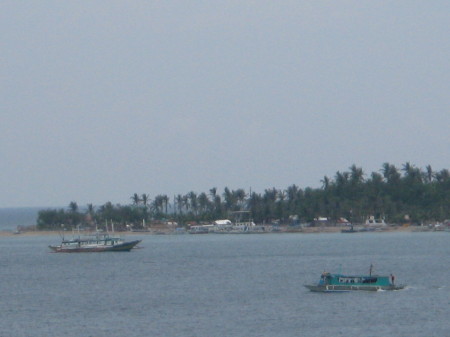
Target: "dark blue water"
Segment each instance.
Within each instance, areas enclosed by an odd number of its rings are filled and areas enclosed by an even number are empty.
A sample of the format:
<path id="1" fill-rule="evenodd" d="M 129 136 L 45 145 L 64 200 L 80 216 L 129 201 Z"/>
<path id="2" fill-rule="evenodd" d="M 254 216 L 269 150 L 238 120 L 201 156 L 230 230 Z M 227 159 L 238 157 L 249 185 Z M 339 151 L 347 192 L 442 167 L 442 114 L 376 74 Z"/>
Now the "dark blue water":
<path id="1" fill-rule="evenodd" d="M 143 238 L 142 248 L 126 253 L 57 254 L 48 252 L 47 245 L 57 243 L 58 236 L 31 237 L 23 236 L 0 237 L 0 309 L 1 315 L 0 336 L 42 337 L 47 336 L 95 337 L 132 336 L 341 336 L 351 337 L 355 336 L 450 336 L 450 289 L 448 285 L 450 265 L 450 233 L 398 233 L 316 234 L 214 235 L 163 235 L 133 236 L 128 238 Z M 398 282 L 410 285 L 405 290 L 392 292 L 354 292 L 335 294 L 311 293 L 302 285 L 316 281 L 323 270 L 365 274 L 372 262 L 377 273 L 394 273 Z"/>

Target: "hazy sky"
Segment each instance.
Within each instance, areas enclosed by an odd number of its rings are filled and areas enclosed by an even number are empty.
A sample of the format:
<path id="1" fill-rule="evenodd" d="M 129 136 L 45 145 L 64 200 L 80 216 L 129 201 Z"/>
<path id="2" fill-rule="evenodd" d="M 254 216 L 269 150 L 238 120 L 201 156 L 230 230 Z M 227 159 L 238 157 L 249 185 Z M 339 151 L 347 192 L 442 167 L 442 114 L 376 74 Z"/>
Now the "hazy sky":
<path id="1" fill-rule="evenodd" d="M 211 187 L 250 190 L 263 193 L 266 188 L 284 189 L 293 184 L 302 187 L 320 187 L 324 175 L 331 177 L 355 164 L 369 174 L 388 162 L 400 168 L 406 161 L 422 168 L 429 164 L 436 170 L 449 168 L 450 128 L 450 1 L 303 1 L 299 0 L 273 1 L 149 1 L 10 1 L 0 2 L 0 207 L 25 206 L 66 206 L 73 200 L 79 204 L 130 203 L 131 194 L 167 195 L 208 192 Z"/>

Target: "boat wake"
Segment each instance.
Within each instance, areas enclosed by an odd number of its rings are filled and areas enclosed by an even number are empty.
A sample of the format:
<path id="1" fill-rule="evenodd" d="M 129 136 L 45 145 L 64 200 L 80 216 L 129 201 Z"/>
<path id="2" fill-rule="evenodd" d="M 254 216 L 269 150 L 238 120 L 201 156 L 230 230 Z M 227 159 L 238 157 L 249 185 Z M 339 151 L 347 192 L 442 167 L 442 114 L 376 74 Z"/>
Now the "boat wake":
<path id="1" fill-rule="evenodd" d="M 444 285 L 439 285 L 441 286 L 436 286 L 430 287 L 433 289 L 441 290 L 446 288 L 446 286 Z"/>

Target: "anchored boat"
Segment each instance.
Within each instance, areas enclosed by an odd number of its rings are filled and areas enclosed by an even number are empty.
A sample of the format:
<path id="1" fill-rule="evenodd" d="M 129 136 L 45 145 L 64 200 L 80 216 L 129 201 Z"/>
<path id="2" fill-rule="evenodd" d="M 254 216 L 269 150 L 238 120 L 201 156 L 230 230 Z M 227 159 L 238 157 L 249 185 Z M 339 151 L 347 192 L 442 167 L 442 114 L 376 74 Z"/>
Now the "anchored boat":
<path id="1" fill-rule="evenodd" d="M 82 236 L 68 240 L 63 239 L 60 245 L 50 245 L 49 247 L 53 252 L 62 253 L 94 252 L 125 251 L 129 251 L 135 247 L 142 240 L 125 241 L 121 238 L 102 233 L 97 233 L 93 235 L 81 237 Z"/>
<path id="2" fill-rule="evenodd" d="M 399 285 L 395 284 L 395 278 L 392 274 L 388 276 L 372 275 L 372 266 L 371 266 L 369 275 L 352 275 L 334 274 L 327 272 L 322 273 L 321 277 L 318 283 L 313 285 L 306 285 L 304 286 L 314 292 L 339 292 L 359 290 L 366 291 L 389 290 L 398 290 L 403 289 L 406 285 Z"/>

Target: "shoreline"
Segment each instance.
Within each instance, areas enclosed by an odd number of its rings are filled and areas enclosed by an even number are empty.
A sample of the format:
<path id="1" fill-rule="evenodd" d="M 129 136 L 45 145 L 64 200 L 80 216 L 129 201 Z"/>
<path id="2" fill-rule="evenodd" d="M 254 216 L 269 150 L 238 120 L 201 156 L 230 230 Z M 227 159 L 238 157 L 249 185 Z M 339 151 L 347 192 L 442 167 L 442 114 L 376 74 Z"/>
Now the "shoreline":
<path id="1" fill-rule="evenodd" d="M 319 227 L 307 227 L 298 229 L 292 228 L 283 228 L 283 230 L 279 232 L 272 232 L 260 233 L 263 234 L 267 234 L 271 233 L 276 234 L 310 234 L 333 233 L 344 234 L 340 231 L 347 228 L 343 227 L 328 227 L 323 226 Z M 388 226 L 386 227 L 379 228 L 372 230 L 358 232 L 361 233 L 398 233 L 407 232 L 405 233 L 414 232 L 433 232 L 436 231 L 427 227 L 413 226 L 403 227 L 405 226 Z M 39 236 L 61 236 L 62 232 L 60 231 L 23 231 L 19 233 L 7 230 L 0 230 L 0 237 Z M 156 228 L 146 232 L 133 232 L 127 231 L 121 232 L 117 232 L 114 234 L 127 236 L 128 235 L 159 235 L 163 234 L 170 235 L 175 234 L 172 230 Z M 72 235 L 72 232 L 65 232 L 66 236 Z M 363 228 L 354 228 L 357 230 Z"/>

